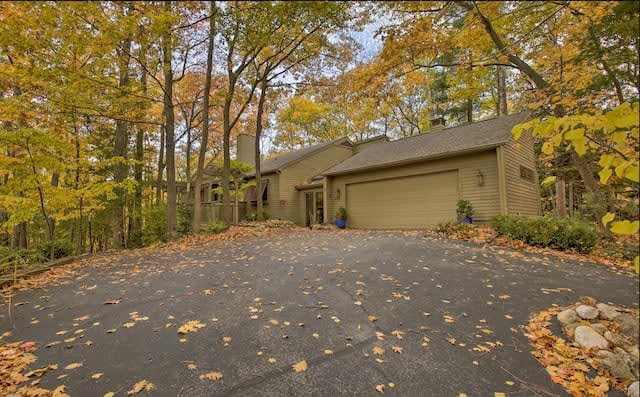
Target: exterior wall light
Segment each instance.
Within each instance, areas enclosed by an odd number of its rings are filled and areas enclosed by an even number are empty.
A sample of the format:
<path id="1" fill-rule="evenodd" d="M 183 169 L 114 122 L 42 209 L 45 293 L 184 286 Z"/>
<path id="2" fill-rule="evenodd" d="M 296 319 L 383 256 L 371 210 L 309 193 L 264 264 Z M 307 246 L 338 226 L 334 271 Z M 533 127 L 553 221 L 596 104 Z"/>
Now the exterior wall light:
<path id="1" fill-rule="evenodd" d="M 480 169 L 478 169 L 476 174 L 477 182 L 478 186 L 484 186 L 484 176 Z"/>

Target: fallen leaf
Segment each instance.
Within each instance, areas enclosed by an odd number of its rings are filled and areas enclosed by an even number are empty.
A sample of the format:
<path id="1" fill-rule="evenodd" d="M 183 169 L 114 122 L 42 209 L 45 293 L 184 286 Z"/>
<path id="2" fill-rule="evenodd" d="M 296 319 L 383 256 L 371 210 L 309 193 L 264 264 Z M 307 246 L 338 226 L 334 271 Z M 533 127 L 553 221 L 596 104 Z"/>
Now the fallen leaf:
<path id="1" fill-rule="evenodd" d="M 190 320 L 192 321 L 188 321 L 182 325 L 178 328 L 177 333 L 181 334 L 185 334 L 191 332 L 196 332 L 197 330 L 206 326 L 205 324 L 197 320 Z"/>
<path id="2" fill-rule="evenodd" d="M 515 385 L 514 384 L 514 382 L 512 381 L 505 381 L 505 384 L 511 386 Z"/>
<path id="3" fill-rule="evenodd" d="M 121 300 L 122 299 L 116 299 L 112 300 L 108 300 L 104 302 L 104 305 L 112 305 L 119 304 Z"/>
<path id="4" fill-rule="evenodd" d="M 91 376 L 92 379 L 96 379 L 96 380 L 100 378 L 103 374 L 104 373 L 95 373 L 92 375 Z"/>
<path id="5" fill-rule="evenodd" d="M 329 349 L 325 349 L 324 352 L 325 355 L 332 355 L 333 353 L 333 351 Z"/>
<path id="6" fill-rule="evenodd" d="M 380 393 L 384 393 L 385 387 L 385 385 L 383 384 L 378 384 L 380 385 L 376 385 L 375 390 Z"/>
<path id="7" fill-rule="evenodd" d="M 401 353 L 399 354 L 403 353 L 403 348 L 398 346 L 392 346 L 392 351 L 396 353 Z"/>
<path id="8" fill-rule="evenodd" d="M 69 397 L 69 395 L 65 393 L 65 390 L 66 386 L 64 385 L 60 385 L 54 389 L 51 395 L 51 397 Z"/>
<path id="9" fill-rule="evenodd" d="M 218 381 L 222 379 L 223 378 L 223 374 L 221 372 L 213 371 L 214 372 L 210 372 L 200 375 L 200 380 L 205 380 Z"/>
<path id="10" fill-rule="evenodd" d="M 306 360 L 302 360 L 292 365 L 293 370 L 298 373 L 306 371 L 308 367 Z"/>
<path id="11" fill-rule="evenodd" d="M 267 361 L 272 364 L 276 363 L 277 360 L 275 358 L 271 357 L 267 359 Z"/>
<path id="12" fill-rule="evenodd" d="M 107 392 L 109 393 L 105 393 L 103 397 L 113 397 L 115 396 L 114 392 Z"/>
<path id="13" fill-rule="evenodd" d="M 68 365 L 64 368 L 67 370 L 75 369 L 83 366 L 83 364 L 81 363 L 72 363 Z"/>
<path id="14" fill-rule="evenodd" d="M 135 326 L 135 322 L 128 322 L 121 325 L 125 328 L 131 328 Z"/>
<path id="15" fill-rule="evenodd" d="M 194 370 L 198 367 L 195 364 L 191 363 L 187 365 L 187 368 L 191 370 Z"/>
<path id="16" fill-rule="evenodd" d="M 385 349 L 377 346 L 374 346 L 372 350 L 374 355 L 383 355 L 385 353 Z"/>
<path id="17" fill-rule="evenodd" d="M 379 318 L 373 315 L 370 315 L 366 318 L 368 318 L 368 321 L 373 322 L 377 321 L 378 319 Z"/>
<path id="18" fill-rule="evenodd" d="M 154 385 L 146 380 L 141 380 L 134 385 L 132 389 L 127 392 L 127 395 L 132 395 L 137 394 L 144 390 L 145 391 L 151 391 L 154 389 Z"/>

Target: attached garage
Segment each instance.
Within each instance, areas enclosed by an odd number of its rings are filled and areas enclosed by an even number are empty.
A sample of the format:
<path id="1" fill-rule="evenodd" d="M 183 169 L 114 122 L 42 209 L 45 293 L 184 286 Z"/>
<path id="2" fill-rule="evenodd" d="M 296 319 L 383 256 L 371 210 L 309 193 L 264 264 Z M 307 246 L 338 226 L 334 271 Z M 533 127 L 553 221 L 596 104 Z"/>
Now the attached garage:
<path id="1" fill-rule="evenodd" d="M 359 228 L 418 228 L 433 225 L 439 222 L 455 219 L 456 215 L 456 203 L 459 197 L 458 170 L 443 172 L 346 184 L 346 207 L 349 218 L 348 222 L 350 227 Z"/>

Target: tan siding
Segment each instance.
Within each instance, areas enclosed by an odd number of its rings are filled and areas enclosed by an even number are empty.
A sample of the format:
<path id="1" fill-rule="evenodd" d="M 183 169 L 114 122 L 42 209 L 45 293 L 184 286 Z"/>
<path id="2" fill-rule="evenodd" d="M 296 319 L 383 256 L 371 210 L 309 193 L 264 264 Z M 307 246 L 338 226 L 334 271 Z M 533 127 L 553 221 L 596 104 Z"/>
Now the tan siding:
<path id="1" fill-rule="evenodd" d="M 336 164 L 341 162 L 352 155 L 352 149 L 345 147 L 336 145 L 332 145 L 288 167 L 284 168 L 279 176 L 279 217 L 283 219 L 288 219 L 293 221 L 298 224 L 303 225 L 305 220 L 301 215 L 300 207 L 304 205 L 304 201 L 300 200 L 300 194 L 294 187 L 309 181 L 309 179 L 323 172 Z"/>
<path id="2" fill-rule="evenodd" d="M 281 209 L 279 205 L 279 174 L 269 174 L 261 176 L 263 180 L 268 180 L 269 184 L 267 190 L 268 203 L 264 205 L 263 209 L 267 213 L 270 218 L 280 218 Z M 256 206 L 252 204 L 250 212 L 256 212 Z"/>
<path id="3" fill-rule="evenodd" d="M 456 203 L 459 195 L 458 188 L 458 171 L 444 172 L 350 184 L 346 184 L 346 205 L 349 226 L 359 228 L 415 228 L 435 225 L 439 222 L 447 221 L 456 217 Z"/>
<path id="4" fill-rule="evenodd" d="M 534 150 L 534 140 L 530 133 L 525 133 L 517 140 L 511 139 L 504 147 L 507 199 L 507 209 L 509 213 L 527 215 L 538 215 L 540 212 L 540 196 L 539 187 Z M 534 180 L 531 182 L 520 177 L 520 166 L 524 166 L 530 169 L 534 172 Z"/>
<path id="5" fill-rule="evenodd" d="M 394 178 L 448 171 L 458 171 L 458 198 L 470 200 L 475 210 L 474 222 L 485 222 L 500 212 L 497 162 L 495 150 L 444 159 L 424 162 L 378 170 L 367 171 L 359 173 L 333 177 L 326 183 L 330 197 L 335 197 L 338 189 L 341 191 L 340 200 L 328 199 L 328 213 L 330 221 L 335 221 L 335 211 L 340 207 L 346 207 L 345 196 L 347 184 L 370 181 L 388 178 Z M 482 173 L 484 182 L 483 186 L 478 186 L 478 169 Z M 425 189 L 433 187 L 425 185 Z"/>

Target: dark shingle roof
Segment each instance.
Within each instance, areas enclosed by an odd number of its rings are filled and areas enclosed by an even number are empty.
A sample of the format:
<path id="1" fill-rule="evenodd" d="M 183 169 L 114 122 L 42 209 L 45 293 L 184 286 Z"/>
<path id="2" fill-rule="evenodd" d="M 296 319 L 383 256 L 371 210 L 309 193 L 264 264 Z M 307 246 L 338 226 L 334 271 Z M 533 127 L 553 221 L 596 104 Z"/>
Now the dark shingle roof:
<path id="1" fill-rule="evenodd" d="M 324 172 L 323 175 L 335 175 L 367 169 L 394 165 L 439 157 L 448 157 L 463 152 L 499 146 L 507 142 L 511 136 L 512 127 L 528 118 L 528 112 L 510 115 L 463 125 L 421 135 L 398 140 L 368 148 Z"/>
<path id="2" fill-rule="evenodd" d="M 347 138 L 344 137 L 337 139 L 330 142 L 322 143 L 296 150 L 280 154 L 274 157 L 262 160 L 261 165 L 261 173 L 264 174 L 277 171 L 306 157 L 331 145 L 343 143 L 343 141 L 349 142 Z"/>

